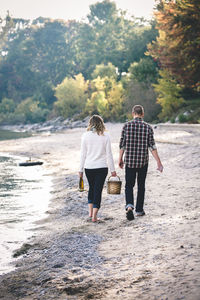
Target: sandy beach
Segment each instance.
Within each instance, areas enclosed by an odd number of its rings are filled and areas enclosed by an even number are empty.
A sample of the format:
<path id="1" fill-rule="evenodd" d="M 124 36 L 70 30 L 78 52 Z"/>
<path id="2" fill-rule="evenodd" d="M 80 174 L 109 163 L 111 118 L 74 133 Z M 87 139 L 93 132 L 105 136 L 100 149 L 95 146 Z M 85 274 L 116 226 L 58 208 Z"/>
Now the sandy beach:
<path id="1" fill-rule="evenodd" d="M 105 188 L 103 192 L 102 207 L 99 214 L 102 223 L 94 224 L 87 221 L 87 182 L 84 176 L 86 191 L 78 193 L 78 174 L 80 143 L 81 136 L 85 128 L 70 129 L 59 133 L 45 133 L 23 139 L 4 141 L 0 141 L 0 152 L 44 160 L 43 166 L 53 178 L 52 198 L 45 218 L 37 222 L 37 230 L 33 231 L 32 238 L 18 250 L 15 270 L 0 277 L 0 299 L 7 300 L 51 300 L 91 299 L 156 300 L 200 300 L 200 189 L 200 125 L 157 124 L 154 129 L 158 151 L 165 169 L 161 175 L 156 169 L 156 163 L 151 155 L 146 187 L 145 208 L 146 215 L 142 217 L 137 217 L 132 221 L 128 221 L 125 216 L 124 183 L 124 170 L 120 170 L 117 165 L 118 159 L 118 147 L 122 124 L 113 124 L 109 123 L 105 124 L 110 134 L 117 173 L 123 182 L 121 195 L 108 195 Z"/>

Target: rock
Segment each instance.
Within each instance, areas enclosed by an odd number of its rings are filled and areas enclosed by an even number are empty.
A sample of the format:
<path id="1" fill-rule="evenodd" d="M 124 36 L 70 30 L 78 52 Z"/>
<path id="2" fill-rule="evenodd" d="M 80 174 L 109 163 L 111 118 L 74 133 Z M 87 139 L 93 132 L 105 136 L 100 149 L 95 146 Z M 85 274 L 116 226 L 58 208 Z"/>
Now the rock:
<path id="1" fill-rule="evenodd" d="M 55 128 L 54 127 L 53 125 L 49 125 L 51 126 L 41 127 L 41 128 L 37 130 L 37 132 L 50 131 L 51 131 Z"/>
<path id="2" fill-rule="evenodd" d="M 50 120 L 51 124 L 60 123 L 64 121 L 64 118 L 60 116 L 54 119 Z"/>
<path id="3" fill-rule="evenodd" d="M 24 244 L 20 247 L 22 248 L 20 248 L 14 252 L 13 257 L 15 258 L 27 253 L 28 251 L 28 250 L 33 246 L 27 243 Z"/>
<path id="4" fill-rule="evenodd" d="M 72 122 L 72 126 L 73 128 L 82 127 L 83 122 L 79 120 L 77 121 Z"/>
<path id="5" fill-rule="evenodd" d="M 62 122 L 64 125 L 67 125 L 71 124 L 71 119 L 68 118 Z"/>

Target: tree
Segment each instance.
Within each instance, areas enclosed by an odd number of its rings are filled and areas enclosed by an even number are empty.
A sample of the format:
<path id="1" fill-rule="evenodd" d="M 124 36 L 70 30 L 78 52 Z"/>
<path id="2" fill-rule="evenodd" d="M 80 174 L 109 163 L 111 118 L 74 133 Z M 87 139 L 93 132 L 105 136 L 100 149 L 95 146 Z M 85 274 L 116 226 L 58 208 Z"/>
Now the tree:
<path id="1" fill-rule="evenodd" d="M 33 100 L 32 98 L 28 98 L 26 99 L 20 103 L 18 105 L 15 111 L 15 118 L 23 123 L 29 123 L 44 122 L 49 111 L 47 110 L 43 110 L 39 107 L 38 102 L 34 101 Z"/>
<path id="2" fill-rule="evenodd" d="M 115 2 L 104 0 L 104 1 L 96 3 L 90 6 L 90 12 L 88 16 L 89 24 L 82 24 L 78 37 L 77 42 L 77 47 L 78 51 L 77 54 L 80 60 L 80 71 L 84 76 L 85 78 L 90 79 L 92 73 L 97 65 L 102 64 L 106 64 L 109 62 L 116 66 L 116 62 L 119 61 L 119 49 L 121 49 L 121 44 L 122 28 L 121 21 L 123 18 L 119 17 Z"/>
<path id="3" fill-rule="evenodd" d="M 157 32 L 153 22 L 145 25 L 137 22 L 135 18 L 129 19 L 126 18 L 126 13 L 117 9 L 115 2 L 106 0 L 96 3 L 90 6 L 90 13 L 88 16 L 89 23 L 81 26 L 80 33 L 77 42 L 78 56 L 79 54 L 81 68 L 79 71 L 83 74 L 85 78 L 90 79 L 91 77 L 91 73 L 95 70 L 96 65 L 112 63 L 118 69 L 119 75 L 123 72 L 127 72 L 131 62 L 138 61 L 146 55 L 144 53 L 147 49 L 147 44 L 156 38 Z"/>
<path id="4" fill-rule="evenodd" d="M 106 120 L 116 121 L 123 120 L 124 114 L 123 108 L 124 98 L 124 90 L 121 82 L 116 82 L 114 78 L 110 78 L 106 76 L 106 77 L 102 78 L 98 77 L 91 82 L 92 91 L 91 96 L 87 101 L 86 110 L 90 115 L 95 113 L 101 115 Z"/>
<path id="5" fill-rule="evenodd" d="M 13 100 L 12 99 L 4 98 L 3 98 L 0 104 L 0 114 L 4 114 L 5 116 L 5 114 L 14 112 L 16 106 Z"/>
<path id="6" fill-rule="evenodd" d="M 90 14 L 87 16 L 90 23 L 91 24 L 94 26 L 100 26 L 100 27 L 105 23 L 109 23 L 109 20 L 113 18 L 113 17 L 117 15 L 117 10 L 116 5 L 114 1 L 106 0 L 101 1 L 103 2 L 98 2 L 94 4 L 90 5 Z"/>
<path id="7" fill-rule="evenodd" d="M 125 92 L 125 101 L 124 105 L 126 110 L 128 113 L 128 117 L 131 117 L 131 113 L 133 105 L 140 104 L 144 106 L 145 112 L 145 120 L 149 122 L 156 120 L 157 116 L 161 109 L 160 105 L 156 101 L 156 94 L 153 87 L 153 83 L 156 83 L 159 75 L 157 66 L 150 57 L 144 57 L 146 58 L 141 58 L 139 62 L 133 62 L 130 66 L 128 70 L 129 71 L 127 75 L 122 77 L 122 81 L 124 86 Z"/>
<path id="8" fill-rule="evenodd" d="M 8 40 L 8 37 L 9 33 L 14 26 L 15 25 L 13 20 L 10 16 L 8 10 L 7 15 L 5 19 L 2 19 L 0 16 L 0 52 L 1 52 L 0 56 L 2 55 L 2 51 L 5 45 L 7 40 Z"/>
<path id="9" fill-rule="evenodd" d="M 151 58 L 146 57 L 141 59 L 139 60 L 141 61 L 132 63 L 129 68 L 129 71 L 131 78 L 138 82 L 143 83 L 154 83 L 157 81 L 158 75 L 158 69 L 155 63 Z"/>
<path id="10" fill-rule="evenodd" d="M 72 42 L 78 26 L 76 22 L 68 22 L 39 18 L 39 20 L 34 20 L 32 24 L 27 24 L 19 30 L 12 34 L 12 38 L 8 41 L 6 49 L 7 54 L 4 56 L 0 65 L 0 87 L 1 89 L 0 98 L 7 97 L 11 98 L 18 102 L 29 97 L 31 97 L 35 94 L 40 94 L 43 99 L 46 93 L 46 87 L 55 86 L 62 81 L 65 77 L 74 75 L 76 72 L 74 65 L 73 53 L 74 49 Z"/>
<path id="11" fill-rule="evenodd" d="M 33 71 L 40 74 L 40 79 L 48 82 L 55 86 L 63 80 L 66 76 L 70 76 L 74 75 L 72 64 L 71 52 L 69 47 L 67 43 L 70 43 L 68 35 L 68 30 L 71 30 L 74 24 L 70 22 L 67 22 L 59 20 L 52 20 L 45 22 L 42 27 L 33 28 L 32 39 L 26 41 L 26 50 L 24 54 L 30 58 L 32 62 L 32 67 L 31 65 Z"/>
<path id="12" fill-rule="evenodd" d="M 71 117 L 75 114 L 81 112 L 85 106 L 87 98 L 87 90 L 88 84 L 84 79 L 81 73 L 78 75 L 74 77 L 76 78 L 67 78 L 67 77 L 63 80 L 61 84 L 58 84 L 55 90 L 55 95 L 57 99 L 57 100 L 54 104 L 56 110 L 59 114 L 65 118 L 70 117 Z"/>
<path id="13" fill-rule="evenodd" d="M 89 108 L 89 102 L 92 106 L 90 111 L 95 110 L 102 112 L 107 119 L 119 120 L 123 114 L 124 88 L 121 82 L 122 73 L 127 71 L 131 64 L 135 61 L 134 71 L 141 80 L 146 77 L 150 78 L 150 63 L 141 61 L 146 50 L 146 44 L 155 38 L 156 32 L 154 23 L 139 22 L 134 18 L 127 18 L 126 13 L 117 8 L 115 1 L 104 0 L 90 6 L 90 11 L 87 22 L 56 20 L 41 17 L 32 21 L 21 19 L 13 19 L 14 27 L 5 30 L 6 38 L 0 56 L 0 103 L 4 97 L 12 99 L 17 107 L 23 102 L 23 109 L 34 103 L 42 113 L 51 110 L 66 117 L 81 111 L 84 113 L 85 105 Z M 78 79 L 77 74 L 82 74 L 83 87 Z M 17 109 L 18 121 L 22 113 Z M 66 86 L 66 93 L 60 91 Z M 25 121 L 31 118 L 23 115 Z M 35 110 L 31 112 L 36 116 Z"/>
<path id="14" fill-rule="evenodd" d="M 156 28 L 155 27 L 155 22 L 152 21 L 145 25 L 137 25 L 136 21 L 134 19 L 131 25 L 130 23 L 129 30 L 125 33 L 126 39 L 125 38 L 124 53 L 124 62 L 123 71 L 127 71 L 131 63 L 135 62 L 139 62 L 140 59 L 145 57 L 145 54 L 147 50 L 147 45 L 156 39 L 158 32 Z"/>
<path id="15" fill-rule="evenodd" d="M 101 78 L 107 77 L 112 78 L 117 79 L 117 72 L 116 67 L 111 63 L 106 64 L 108 65 L 103 64 L 97 65 L 91 76 L 92 76 L 93 79 L 97 78 L 99 76 Z"/>
<path id="16" fill-rule="evenodd" d="M 171 118 L 180 106 L 184 103 L 184 99 L 181 96 L 182 87 L 178 83 L 172 76 L 171 77 L 167 71 L 168 70 L 161 70 L 160 73 L 160 77 L 157 84 L 154 84 L 155 90 L 157 92 L 158 96 L 157 102 L 161 105 L 162 109 L 160 116 L 162 119 L 162 117 L 166 117 Z"/>
<path id="17" fill-rule="evenodd" d="M 125 95 L 124 108 L 127 113 L 128 118 L 131 118 L 131 114 L 132 108 L 135 105 L 140 104 L 144 107 L 145 113 L 145 119 L 147 122 L 151 122 L 157 120 L 157 116 L 161 109 L 160 110 L 160 106 L 156 101 L 156 94 L 153 87 L 150 83 L 142 83 L 130 78 L 123 80 L 126 87 L 125 90 Z"/>
<path id="18" fill-rule="evenodd" d="M 173 1 L 161 0 L 158 6 L 158 10 L 155 14 L 157 22 L 157 27 L 159 31 L 159 36 L 156 41 L 149 45 L 149 54 L 157 60 L 159 61 L 161 67 L 169 72 L 180 83 L 187 87 L 197 89 L 200 87 L 200 44 L 199 34 L 200 30 L 200 4 L 199 0 L 179 0 Z"/>

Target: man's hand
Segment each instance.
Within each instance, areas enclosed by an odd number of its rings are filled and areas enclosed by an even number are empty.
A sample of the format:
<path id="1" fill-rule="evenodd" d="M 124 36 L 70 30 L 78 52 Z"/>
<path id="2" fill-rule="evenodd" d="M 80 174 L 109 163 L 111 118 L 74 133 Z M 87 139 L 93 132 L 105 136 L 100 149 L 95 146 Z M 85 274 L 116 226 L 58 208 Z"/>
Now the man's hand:
<path id="1" fill-rule="evenodd" d="M 111 171 L 111 176 L 114 177 L 118 176 L 117 175 L 116 171 L 112 172 Z"/>
<path id="2" fill-rule="evenodd" d="M 157 166 L 157 170 L 161 172 L 162 174 L 163 170 L 163 165 L 160 163 L 158 163 Z"/>
<path id="3" fill-rule="evenodd" d="M 119 163 L 118 163 L 120 168 L 123 169 L 124 163 L 123 161 L 124 149 L 122 149 L 124 148 L 120 149 L 119 156 Z"/>
<path id="4" fill-rule="evenodd" d="M 120 160 L 119 161 L 119 166 L 122 170 L 123 169 L 124 163 L 122 159 Z"/>
<path id="5" fill-rule="evenodd" d="M 156 149 L 152 150 L 151 152 L 157 163 L 157 170 L 161 172 L 163 171 L 163 166 L 159 157 L 158 153 Z"/>
<path id="6" fill-rule="evenodd" d="M 83 172 L 79 172 L 79 177 L 82 178 L 83 176 Z"/>

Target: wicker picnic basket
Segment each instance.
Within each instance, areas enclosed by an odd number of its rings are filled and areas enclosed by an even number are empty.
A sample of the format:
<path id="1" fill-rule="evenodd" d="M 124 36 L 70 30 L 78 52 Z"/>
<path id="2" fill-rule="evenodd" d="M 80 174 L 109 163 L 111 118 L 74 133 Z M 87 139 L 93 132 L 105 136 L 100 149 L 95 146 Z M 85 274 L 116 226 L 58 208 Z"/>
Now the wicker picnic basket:
<path id="1" fill-rule="evenodd" d="M 119 180 L 111 180 L 109 179 L 113 176 L 111 176 L 108 178 L 107 185 L 107 193 L 110 194 L 119 194 L 121 193 L 121 189 L 122 181 L 121 181 L 119 176 L 117 176 Z"/>

